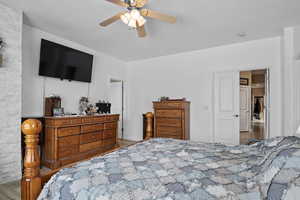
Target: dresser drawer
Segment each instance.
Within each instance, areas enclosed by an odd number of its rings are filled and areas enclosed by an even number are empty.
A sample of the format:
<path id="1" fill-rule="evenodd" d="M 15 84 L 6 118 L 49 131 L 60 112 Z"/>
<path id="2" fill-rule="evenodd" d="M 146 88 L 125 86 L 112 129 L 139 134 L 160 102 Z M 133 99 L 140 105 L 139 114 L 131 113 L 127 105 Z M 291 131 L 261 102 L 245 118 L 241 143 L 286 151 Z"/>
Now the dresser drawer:
<path id="1" fill-rule="evenodd" d="M 157 109 L 155 113 L 156 117 L 174 118 L 181 118 L 181 115 L 182 111 L 180 110 L 173 110 L 161 109 Z"/>
<path id="2" fill-rule="evenodd" d="M 46 124 L 48 124 L 51 126 L 60 127 L 74 125 L 78 125 L 82 123 L 81 118 L 67 118 L 59 119 L 61 118 L 57 118 L 55 119 L 51 119 L 50 118 L 49 123 L 46 122 Z"/>
<path id="3" fill-rule="evenodd" d="M 104 116 L 98 116 L 100 117 L 95 117 L 94 120 L 95 123 L 101 123 L 106 121 L 106 117 Z"/>
<path id="4" fill-rule="evenodd" d="M 79 144 L 79 135 L 75 135 L 77 136 L 71 136 L 60 138 L 58 140 L 58 147 L 61 147 L 66 146 Z"/>
<path id="5" fill-rule="evenodd" d="M 157 137 L 163 138 L 167 138 L 178 139 L 182 139 L 182 137 L 181 136 L 169 135 L 158 135 Z"/>
<path id="6" fill-rule="evenodd" d="M 109 121 L 107 122 L 112 121 L 118 121 L 119 120 L 119 116 L 117 115 L 110 115 L 106 116 L 106 121 Z"/>
<path id="7" fill-rule="evenodd" d="M 96 132 L 85 134 L 80 135 L 80 144 L 84 144 L 97 141 L 102 140 L 102 133 L 103 135 L 102 131 L 100 132 Z"/>
<path id="8" fill-rule="evenodd" d="M 97 116 L 93 117 L 86 117 L 82 119 L 82 122 L 85 123 L 100 123 L 105 121 L 106 119 L 106 117 L 104 116 Z"/>
<path id="9" fill-rule="evenodd" d="M 104 125 L 102 124 L 93 124 L 91 125 L 83 125 L 81 130 L 83 130 L 80 132 L 84 133 L 93 132 L 102 131 L 104 127 Z"/>
<path id="10" fill-rule="evenodd" d="M 82 119 L 80 118 L 71 118 L 69 122 L 71 126 L 72 125 L 77 125 L 82 123 Z"/>
<path id="11" fill-rule="evenodd" d="M 96 141 L 98 142 L 94 142 L 80 145 L 79 150 L 79 152 L 83 152 L 87 151 L 94 150 L 101 147 L 102 145 L 102 141 Z"/>
<path id="12" fill-rule="evenodd" d="M 59 128 L 57 129 L 58 137 L 63 137 L 67 136 L 76 135 L 80 134 L 80 126 L 77 126 L 73 127 Z"/>
<path id="13" fill-rule="evenodd" d="M 116 138 L 111 138 L 109 139 L 104 139 L 103 142 L 103 146 L 114 146 L 116 143 Z"/>
<path id="14" fill-rule="evenodd" d="M 74 154 L 78 153 L 79 141 L 79 136 L 70 136 L 66 137 L 60 138 L 58 140 L 58 156 L 59 158 L 63 158 Z"/>
<path id="15" fill-rule="evenodd" d="M 111 130 L 113 129 L 109 130 L 105 130 L 103 133 L 103 139 L 114 138 L 116 138 L 116 130 Z"/>
<path id="16" fill-rule="evenodd" d="M 94 123 L 94 117 L 86 117 L 82 118 L 82 123 L 85 123 L 83 124 L 88 123 Z"/>
<path id="17" fill-rule="evenodd" d="M 177 127 L 181 128 L 182 126 L 182 121 L 181 119 L 177 119 L 163 118 L 156 118 L 156 123 L 157 127 L 162 126 L 173 127 Z"/>
<path id="18" fill-rule="evenodd" d="M 156 132 L 157 130 L 157 135 L 161 135 L 170 136 L 170 135 L 177 136 L 181 136 L 183 131 L 182 128 L 173 127 L 169 127 L 165 126 L 167 127 L 162 126 L 158 126 Z"/>
<path id="19" fill-rule="evenodd" d="M 78 153 L 78 149 L 79 145 L 70 145 L 68 146 L 64 146 L 59 148 L 58 155 L 58 157 L 59 159 L 68 157 L 74 155 Z"/>
<path id="20" fill-rule="evenodd" d="M 181 102 L 175 102 L 177 101 L 171 102 L 167 102 L 167 101 L 165 102 L 154 102 L 154 104 L 153 104 L 155 109 L 160 109 L 158 108 L 167 109 L 184 109 L 185 105 Z"/>
<path id="21" fill-rule="evenodd" d="M 112 122 L 110 123 L 106 123 L 105 122 L 104 127 L 105 130 L 112 129 L 118 128 L 117 127 L 117 123 L 116 122 Z"/>

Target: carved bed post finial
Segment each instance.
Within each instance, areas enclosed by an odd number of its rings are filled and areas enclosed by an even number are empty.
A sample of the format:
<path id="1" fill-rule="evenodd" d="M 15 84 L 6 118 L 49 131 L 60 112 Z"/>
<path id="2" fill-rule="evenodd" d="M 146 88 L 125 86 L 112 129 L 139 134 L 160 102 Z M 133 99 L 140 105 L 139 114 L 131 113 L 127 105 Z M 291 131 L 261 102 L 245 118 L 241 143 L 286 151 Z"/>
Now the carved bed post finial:
<path id="1" fill-rule="evenodd" d="M 149 113 L 146 113 L 147 124 L 146 131 L 146 139 L 148 139 L 152 138 L 154 134 L 152 133 L 154 132 L 153 127 L 153 120 L 154 116 L 152 112 L 147 112 Z"/>
<path id="2" fill-rule="evenodd" d="M 42 129 L 42 123 L 38 120 L 33 119 L 29 119 L 24 121 L 22 125 L 22 131 L 25 136 L 25 149 L 24 166 L 24 170 L 23 177 L 21 183 L 21 194 L 22 200 L 36 200 L 41 190 L 40 164 L 40 159 L 38 146 L 39 138 L 39 134 Z"/>

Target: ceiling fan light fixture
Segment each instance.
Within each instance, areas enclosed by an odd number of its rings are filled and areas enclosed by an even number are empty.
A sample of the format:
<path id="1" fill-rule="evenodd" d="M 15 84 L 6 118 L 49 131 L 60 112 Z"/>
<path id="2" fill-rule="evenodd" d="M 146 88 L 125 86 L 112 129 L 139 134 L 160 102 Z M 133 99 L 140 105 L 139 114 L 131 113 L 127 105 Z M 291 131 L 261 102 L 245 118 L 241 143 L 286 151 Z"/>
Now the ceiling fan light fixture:
<path id="1" fill-rule="evenodd" d="M 137 27 L 136 24 L 136 20 L 132 18 L 131 19 L 128 24 L 128 26 L 133 27 L 131 28 L 136 28 Z"/>
<path id="2" fill-rule="evenodd" d="M 131 19 L 131 17 L 129 13 L 125 13 L 124 15 L 120 15 L 122 16 L 120 17 L 124 24 L 125 23 L 127 25 L 128 25 Z"/>
<path id="3" fill-rule="evenodd" d="M 132 9 L 130 12 L 131 17 L 136 20 L 140 18 L 141 16 L 140 12 L 136 9 Z"/>
<path id="4" fill-rule="evenodd" d="M 137 22 L 139 26 L 143 26 L 146 22 L 146 19 L 145 18 L 141 16 L 137 21 Z"/>
<path id="5" fill-rule="evenodd" d="M 120 16 L 122 17 L 120 17 L 123 22 L 124 23 L 129 26 L 133 28 L 137 28 L 137 22 L 139 26 L 143 26 L 146 22 L 145 18 L 143 17 L 137 9 L 134 9 L 129 12 L 130 13 L 126 13 L 122 15 Z"/>

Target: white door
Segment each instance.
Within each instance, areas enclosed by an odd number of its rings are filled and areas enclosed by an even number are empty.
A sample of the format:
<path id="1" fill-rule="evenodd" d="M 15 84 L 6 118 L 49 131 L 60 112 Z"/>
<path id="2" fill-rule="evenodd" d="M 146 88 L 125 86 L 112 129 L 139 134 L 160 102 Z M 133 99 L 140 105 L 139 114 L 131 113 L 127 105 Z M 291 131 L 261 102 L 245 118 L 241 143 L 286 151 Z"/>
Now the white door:
<path id="1" fill-rule="evenodd" d="M 251 101 L 251 88 L 248 86 L 240 86 L 240 131 L 249 131 L 250 125 L 250 119 Z"/>
<path id="2" fill-rule="evenodd" d="M 215 142 L 234 145 L 238 145 L 240 140 L 239 127 L 239 71 L 231 71 L 229 72 L 221 72 L 215 73 L 214 82 L 215 91 L 214 94 L 214 136 Z"/>

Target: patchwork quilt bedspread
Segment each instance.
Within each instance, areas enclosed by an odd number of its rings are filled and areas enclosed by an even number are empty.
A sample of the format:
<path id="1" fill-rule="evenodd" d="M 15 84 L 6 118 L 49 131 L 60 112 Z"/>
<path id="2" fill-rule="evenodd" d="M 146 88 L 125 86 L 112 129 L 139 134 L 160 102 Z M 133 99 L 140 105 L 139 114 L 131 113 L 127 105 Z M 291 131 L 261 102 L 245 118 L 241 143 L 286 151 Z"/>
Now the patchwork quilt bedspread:
<path id="1" fill-rule="evenodd" d="M 270 199 L 274 200 L 281 199 L 300 199 L 300 138 L 294 137 L 281 137 L 268 140 L 248 146 L 227 146 L 219 144 L 214 144 L 158 138 L 124 148 L 104 156 L 94 158 L 58 172 L 45 186 L 39 197 L 40 200 L 70 200 L 74 199 L 79 200 L 190 200 L 238 199 L 245 200 Z"/>

